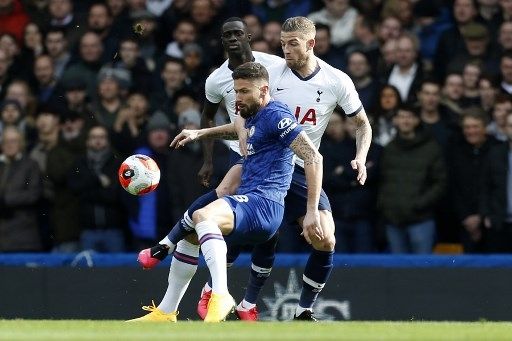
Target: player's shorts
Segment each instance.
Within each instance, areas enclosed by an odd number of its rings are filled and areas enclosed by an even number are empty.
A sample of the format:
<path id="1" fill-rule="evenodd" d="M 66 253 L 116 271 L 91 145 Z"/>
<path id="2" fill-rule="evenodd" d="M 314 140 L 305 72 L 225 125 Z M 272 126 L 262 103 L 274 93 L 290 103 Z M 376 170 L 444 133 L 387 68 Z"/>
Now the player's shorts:
<path id="1" fill-rule="evenodd" d="M 226 196 L 222 198 L 229 204 L 234 214 L 234 229 L 230 234 L 223 236 L 228 246 L 237 245 L 259 244 L 265 242 L 273 236 L 279 228 L 283 218 L 284 208 L 280 203 L 252 194 L 236 195 Z"/>
<path id="2" fill-rule="evenodd" d="M 243 164 L 244 160 L 244 158 L 239 154 L 231 149 L 230 150 L 230 162 L 229 166 L 230 168 L 235 165 L 238 164 L 240 165 Z"/>
<path id="3" fill-rule="evenodd" d="M 290 187 L 285 198 L 285 218 L 288 223 L 294 222 L 299 218 L 305 215 L 307 210 L 307 189 L 305 172 L 302 167 L 295 165 L 294 171 Z M 323 210 L 332 211 L 329 200 L 323 189 L 322 189 L 319 202 L 318 209 Z"/>

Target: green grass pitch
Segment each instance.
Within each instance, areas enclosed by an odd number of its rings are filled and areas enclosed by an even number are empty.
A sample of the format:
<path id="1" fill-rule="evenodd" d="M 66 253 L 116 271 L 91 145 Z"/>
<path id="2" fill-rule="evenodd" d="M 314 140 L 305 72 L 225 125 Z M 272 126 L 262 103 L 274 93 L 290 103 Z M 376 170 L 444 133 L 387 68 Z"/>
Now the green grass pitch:
<path id="1" fill-rule="evenodd" d="M 220 340 L 224 341 L 233 340 L 241 341 L 250 340 L 310 340 L 465 340 L 512 340 L 512 323 L 486 322 L 471 322 L 467 323 L 453 322 L 336 322 L 310 323 L 288 322 L 262 322 L 258 323 L 228 322 L 217 324 L 205 324 L 201 322 L 179 322 L 175 324 L 159 323 L 125 323 L 120 321 L 48 320 L 0 320 L 0 340 L 12 341 L 25 340 L 46 340 L 50 341 L 67 340 L 124 340 L 178 340 L 182 341 L 197 340 Z"/>

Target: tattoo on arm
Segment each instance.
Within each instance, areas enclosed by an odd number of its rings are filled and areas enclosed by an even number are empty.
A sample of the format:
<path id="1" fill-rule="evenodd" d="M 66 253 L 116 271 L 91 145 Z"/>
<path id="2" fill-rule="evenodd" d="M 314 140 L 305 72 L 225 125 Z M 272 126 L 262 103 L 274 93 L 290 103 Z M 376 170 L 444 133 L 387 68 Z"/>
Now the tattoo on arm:
<path id="1" fill-rule="evenodd" d="M 361 157 L 365 159 L 367 155 L 369 148 L 371 144 L 372 136 L 372 130 L 366 114 L 363 108 L 357 115 L 352 117 L 356 126 L 356 157 Z"/>
<path id="2" fill-rule="evenodd" d="M 296 155 L 304 161 L 305 165 L 318 164 L 322 162 L 322 156 L 318 152 L 312 142 L 307 136 L 306 132 L 301 132 L 293 141 L 290 145 L 290 148 L 294 151 Z"/>
<path id="3" fill-rule="evenodd" d="M 224 131 L 226 132 L 219 132 L 213 133 L 208 135 L 208 138 L 215 139 L 235 140 L 238 140 L 238 136 L 236 132 L 228 132 Z"/>

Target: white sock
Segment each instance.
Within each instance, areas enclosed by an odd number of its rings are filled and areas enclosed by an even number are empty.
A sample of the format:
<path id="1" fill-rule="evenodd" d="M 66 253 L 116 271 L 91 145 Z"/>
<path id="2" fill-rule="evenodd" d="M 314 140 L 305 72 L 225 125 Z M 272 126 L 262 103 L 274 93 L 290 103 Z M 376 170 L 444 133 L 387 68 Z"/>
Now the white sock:
<path id="1" fill-rule="evenodd" d="M 212 280 L 212 292 L 218 294 L 224 294 L 228 293 L 227 284 L 227 276 L 226 261 L 227 247 L 220 230 L 216 223 L 209 221 L 204 221 L 196 224 L 195 228 L 201 245 L 201 250 L 210 272 Z"/>
<path id="2" fill-rule="evenodd" d="M 192 244 L 185 240 L 181 240 L 177 245 L 176 250 L 173 256 L 168 278 L 168 288 L 158 308 L 167 313 L 169 313 L 177 311 L 179 304 L 189 284 L 197 269 L 197 263 L 199 255 L 199 245 Z"/>
<path id="3" fill-rule="evenodd" d="M 238 310 L 247 311 L 255 307 L 256 305 L 257 304 L 250 303 L 243 299 L 239 304 L 237 307 Z"/>
<path id="4" fill-rule="evenodd" d="M 310 308 L 304 308 L 298 305 L 296 309 L 296 311 L 295 316 L 299 316 L 301 314 L 305 311 L 307 310 L 312 311 L 312 310 L 311 306 Z"/>
<path id="5" fill-rule="evenodd" d="M 163 238 L 159 243 L 160 244 L 169 246 L 169 248 L 168 253 L 170 254 L 175 250 L 176 246 L 175 244 L 171 242 L 169 238 L 167 236 Z"/>
<path id="6" fill-rule="evenodd" d="M 209 282 L 206 282 L 203 288 L 203 291 L 207 292 L 212 290 L 212 289 L 208 283 Z"/>

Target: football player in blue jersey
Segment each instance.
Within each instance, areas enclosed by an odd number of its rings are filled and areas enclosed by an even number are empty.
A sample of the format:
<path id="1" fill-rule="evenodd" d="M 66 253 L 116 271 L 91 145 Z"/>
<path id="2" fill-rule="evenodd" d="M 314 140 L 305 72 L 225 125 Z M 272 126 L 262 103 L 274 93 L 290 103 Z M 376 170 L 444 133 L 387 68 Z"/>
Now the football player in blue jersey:
<path id="1" fill-rule="evenodd" d="M 229 293 L 227 286 L 226 261 L 227 245 L 234 246 L 241 244 L 260 244 L 270 239 L 276 232 L 283 217 L 284 209 L 284 198 L 290 186 L 293 170 L 293 153 L 304 160 L 305 177 L 307 182 L 307 210 L 302 224 L 317 238 L 323 238 L 318 207 L 320 198 L 322 179 L 322 157 L 306 134 L 298 124 L 286 105 L 271 100 L 269 92 L 269 78 L 265 67 L 258 63 L 250 62 L 237 67 L 233 73 L 236 102 L 240 115 L 246 119 L 245 126 L 248 131 L 247 148 L 248 154 L 242 168 L 241 184 L 236 193 L 216 200 L 193 213 L 191 219 L 212 279 L 212 292 L 204 322 L 220 322 L 235 308 L 235 302 Z M 190 281 L 190 274 L 173 273 L 171 265 L 170 277 L 175 285 L 169 286 L 160 306 L 142 307 L 151 312 L 143 317 L 130 321 L 176 321 L 178 305 Z M 233 123 L 222 126 L 197 130 L 184 130 L 171 142 L 171 147 L 178 148 L 193 140 L 208 138 L 238 139 L 235 127 Z M 174 252 L 174 259 L 192 266 L 197 265 L 198 249 L 191 250 L 177 248 Z M 148 253 L 141 253 L 139 257 L 147 257 L 141 262 L 150 265 L 156 253 L 147 249 Z M 168 252 L 174 245 L 162 245 L 161 250 L 156 251 Z M 180 282 L 180 278 L 186 279 Z"/>

